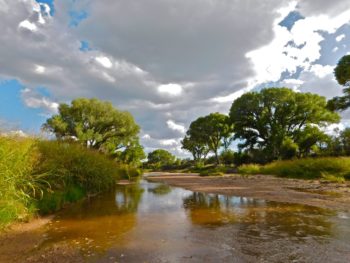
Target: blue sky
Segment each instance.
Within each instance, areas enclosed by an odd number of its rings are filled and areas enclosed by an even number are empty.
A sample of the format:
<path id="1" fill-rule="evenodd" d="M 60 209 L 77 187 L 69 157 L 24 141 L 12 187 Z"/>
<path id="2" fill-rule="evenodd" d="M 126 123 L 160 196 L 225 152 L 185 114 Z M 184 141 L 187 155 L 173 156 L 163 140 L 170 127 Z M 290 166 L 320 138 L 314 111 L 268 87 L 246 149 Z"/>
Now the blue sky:
<path id="1" fill-rule="evenodd" d="M 346 1 L 312 1 L 262 0 L 258 2 L 247 0 L 234 2 L 211 3 L 202 0 L 152 1 L 137 0 L 133 1 L 111 0 L 100 1 L 78 0 L 61 1 L 45 0 L 14 1 L 0 2 L 0 80 L 0 124 L 8 129 L 20 129 L 26 132 L 37 133 L 46 118 L 57 112 L 58 103 L 68 102 L 77 97 L 94 97 L 110 101 L 117 107 L 131 112 L 141 127 L 141 141 L 147 151 L 159 148 L 165 148 L 180 156 L 188 156 L 181 149 L 180 141 L 190 123 L 196 118 L 215 111 L 227 113 L 233 100 L 246 92 L 272 86 L 286 86 L 302 92 L 313 92 L 329 98 L 342 94 L 342 88 L 335 82 L 332 70 L 340 57 L 350 52 L 350 11 Z M 345 111 L 340 127 L 348 126 L 350 114 Z"/>

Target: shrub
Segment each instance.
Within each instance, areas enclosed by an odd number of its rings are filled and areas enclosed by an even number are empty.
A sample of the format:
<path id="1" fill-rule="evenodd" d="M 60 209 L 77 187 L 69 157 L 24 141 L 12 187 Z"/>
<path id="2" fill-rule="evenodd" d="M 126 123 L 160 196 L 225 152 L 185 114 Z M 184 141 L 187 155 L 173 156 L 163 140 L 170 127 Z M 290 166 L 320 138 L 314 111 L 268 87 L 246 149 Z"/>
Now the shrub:
<path id="1" fill-rule="evenodd" d="M 255 164 L 245 164 L 238 167 L 238 173 L 243 174 L 257 174 L 261 173 L 261 165 Z"/>
<path id="2" fill-rule="evenodd" d="M 47 173 L 52 190 L 57 190 L 61 191 L 72 186 L 77 186 L 82 188 L 88 194 L 96 193 L 107 190 L 115 184 L 115 180 L 119 179 L 118 165 L 113 160 L 108 158 L 104 155 L 94 150 L 88 149 L 78 144 L 72 143 L 53 141 L 41 141 L 37 143 L 40 153 L 40 165 L 35 169 L 40 173 Z"/>

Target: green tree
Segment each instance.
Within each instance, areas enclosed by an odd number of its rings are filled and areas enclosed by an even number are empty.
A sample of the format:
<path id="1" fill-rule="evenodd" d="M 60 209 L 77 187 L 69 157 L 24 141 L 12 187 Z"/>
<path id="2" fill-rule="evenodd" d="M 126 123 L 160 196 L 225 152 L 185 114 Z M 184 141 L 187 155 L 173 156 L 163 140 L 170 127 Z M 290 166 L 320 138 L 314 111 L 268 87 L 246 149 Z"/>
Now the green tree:
<path id="1" fill-rule="evenodd" d="M 114 153 L 119 149 L 126 147 L 138 137 L 139 127 L 135 122 L 131 114 L 127 112 L 121 111 L 113 107 L 111 103 L 93 99 L 80 98 L 72 101 L 70 105 L 64 103 L 59 105 L 59 113 L 49 118 L 43 126 L 44 130 L 54 133 L 57 138 L 63 140 L 75 140 L 81 143 L 87 147 L 92 148 L 109 153 Z"/>
<path id="2" fill-rule="evenodd" d="M 341 132 L 339 138 L 340 136 L 340 139 L 341 145 L 343 149 L 343 153 L 348 156 L 350 155 L 350 128 L 347 128 Z"/>
<path id="3" fill-rule="evenodd" d="M 186 135 L 185 139 L 185 145 L 182 146 L 190 145 L 192 147 L 183 147 L 188 150 L 195 147 L 203 147 L 208 150 L 213 152 L 215 156 L 216 162 L 218 164 L 220 163 L 219 154 L 219 150 L 223 145 L 226 151 L 232 141 L 232 134 L 233 128 L 228 116 L 218 113 L 212 113 L 206 116 L 201 117 L 196 120 L 192 122 Z M 190 140 L 188 142 L 186 140 Z"/>
<path id="4" fill-rule="evenodd" d="M 124 163 L 137 167 L 141 165 L 141 161 L 147 158 L 144 152 L 143 147 L 139 144 L 138 140 L 137 140 L 126 147 L 117 157 L 120 160 Z"/>
<path id="5" fill-rule="evenodd" d="M 241 149 L 245 148 L 251 151 L 258 150 L 263 152 L 267 162 L 282 157 L 282 151 L 288 137 L 295 143 L 298 143 L 297 138 L 304 129 L 306 133 L 309 126 L 317 126 L 321 127 L 339 121 L 339 115 L 327 109 L 325 98 L 316 94 L 306 93 L 298 93 L 286 88 L 268 88 L 258 92 L 251 92 L 245 94 L 233 102 L 230 112 L 231 121 L 234 125 L 235 138 L 239 139 L 243 141 L 240 145 Z"/>
<path id="6" fill-rule="evenodd" d="M 301 157 L 306 157 L 311 154 L 316 154 L 319 150 L 319 146 L 323 143 L 327 143 L 329 140 L 329 136 L 327 135 L 317 127 L 313 126 L 307 125 L 303 130 L 297 131 L 295 136 L 295 140 L 298 146 L 298 156 Z"/>
<path id="7" fill-rule="evenodd" d="M 334 70 L 334 74 L 336 79 L 339 84 L 345 87 L 343 91 L 344 91 L 344 96 L 339 97 L 335 97 L 328 102 L 328 108 L 332 110 L 339 110 L 341 111 L 346 109 L 350 107 L 350 55 L 345 55 L 347 56 L 344 56 L 339 60 L 337 65 Z"/>
<path id="8" fill-rule="evenodd" d="M 159 168 L 166 165 L 171 165 L 175 162 L 176 158 L 176 157 L 169 152 L 163 149 L 158 149 L 154 151 L 149 153 L 148 156 L 148 164 L 156 168 Z"/>
<path id="9" fill-rule="evenodd" d="M 182 145 L 182 149 L 184 149 L 190 152 L 192 155 L 195 162 L 201 162 L 207 155 L 209 151 L 207 144 L 200 140 L 195 140 L 197 139 L 192 137 L 194 136 L 186 135 L 182 141 L 181 140 Z"/>

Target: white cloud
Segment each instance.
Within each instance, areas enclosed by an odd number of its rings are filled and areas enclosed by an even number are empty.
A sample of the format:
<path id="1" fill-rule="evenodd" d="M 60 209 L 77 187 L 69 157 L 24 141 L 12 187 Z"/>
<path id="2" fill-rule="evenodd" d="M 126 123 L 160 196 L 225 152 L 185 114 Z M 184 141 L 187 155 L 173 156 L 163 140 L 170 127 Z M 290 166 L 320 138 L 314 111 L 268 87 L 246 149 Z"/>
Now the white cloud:
<path id="1" fill-rule="evenodd" d="M 108 57 L 100 56 L 95 58 L 97 62 L 101 65 L 106 68 L 111 68 L 113 65 L 111 61 Z"/>
<path id="2" fill-rule="evenodd" d="M 173 96 L 177 96 L 181 94 L 183 90 L 181 85 L 173 83 L 168 83 L 170 84 L 163 84 L 158 86 L 158 92 L 167 94 Z"/>
<path id="3" fill-rule="evenodd" d="M 35 24 L 27 20 L 22 21 L 19 25 L 19 28 L 23 28 L 27 29 L 31 31 L 37 31 L 38 28 L 37 27 Z"/>
<path id="4" fill-rule="evenodd" d="M 45 67 L 40 65 L 36 65 L 35 68 L 35 72 L 39 74 L 43 74 L 45 71 Z"/>
<path id="5" fill-rule="evenodd" d="M 179 141 L 175 139 L 162 139 L 161 141 L 160 139 L 160 144 L 166 146 L 175 146 L 179 144 Z"/>
<path id="6" fill-rule="evenodd" d="M 345 34 L 342 34 L 336 37 L 336 41 L 339 42 L 345 38 L 346 37 Z"/>
<path id="7" fill-rule="evenodd" d="M 332 74 L 334 69 L 334 66 L 326 65 L 324 66 L 319 64 L 315 64 L 310 67 L 310 72 L 314 73 L 317 77 L 322 78 L 323 78 L 328 75 Z"/>
<path id="8" fill-rule="evenodd" d="M 22 98 L 24 102 L 28 107 L 33 108 L 40 108 L 44 109 L 47 113 L 48 114 L 52 114 L 57 113 L 59 105 L 58 103 L 53 101 L 50 99 L 39 94 L 34 91 L 27 88 L 25 88 L 21 93 Z"/>
<path id="9" fill-rule="evenodd" d="M 183 134 L 187 131 L 186 130 L 184 126 L 180 124 L 175 123 L 173 120 L 168 120 L 167 123 L 168 127 L 173 130 L 178 131 Z"/>
<path id="10" fill-rule="evenodd" d="M 253 63 L 256 74 L 255 79 L 260 83 L 279 80 L 283 72 L 288 72 L 292 74 L 296 72 L 298 68 L 304 69 L 308 68 L 321 57 L 321 48 L 320 44 L 324 39 L 322 32 L 334 33 L 340 27 L 350 22 L 350 8 L 332 17 L 325 15 L 310 16 L 296 22 L 290 31 L 286 28 L 279 25 L 280 18 L 276 19 L 273 28 L 276 37 L 267 45 L 247 53 L 246 55 Z"/>
<path id="11" fill-rule="evenodd" d="M 145 134 L 140 138 L 147 140 L 151 139 L 150 135 L 149 134 Z"/>

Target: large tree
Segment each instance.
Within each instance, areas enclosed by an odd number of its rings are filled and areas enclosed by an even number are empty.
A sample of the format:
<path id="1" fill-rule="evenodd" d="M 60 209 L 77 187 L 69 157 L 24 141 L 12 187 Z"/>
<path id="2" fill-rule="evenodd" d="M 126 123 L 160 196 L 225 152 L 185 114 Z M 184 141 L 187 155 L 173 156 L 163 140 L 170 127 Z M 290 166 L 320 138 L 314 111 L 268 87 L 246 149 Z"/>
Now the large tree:
<path id="1" fill-rule="evenodd" d="M 243 141 L 240 147 L 252 150 L 259 150 L 263 152 L 267 162 L 281 157 L 282 151 L 288 140 L 297 143 L 303 141 L 301 138 L 305 138 L 306 134 L 311 134 L 310 126 L 316 126 L 321 127 L 339 121 L 339 115 L 336 113 L 327 109 L 325 98 L 316 94 L 306 93 L 299 93 L 287 88 L 268 88 L 258 92 L 251 92 L 245 94 L 233 102 L 230 112 L 230 117 L 231 121 L 234 125 L 235 138 L 239 139 Z M 307 153 L 311 146 L 309 141 L 304 146 Z M 302 135 L 301 131 L 305 131 Z"/>
<path id="2" fill-rule="evenodd" d="M 206 116 L 201 117 L 196 120 L 192 122 L 188 130 L 185 138 L 183 142 L 183 148 L 189 150 L 193 155 L 194 146 L 196 145 L 197 149 L 203 149 L 203 154 L 205 154 L 206 149 L 214 153 L 217 164 L 220 162 L 219 157 L 219 150 L 222 146 L 226 151 L 232 141 L 232 134 L 233 128 L 228 116 L 218 113 L 212 113 Z"/>
<path id="3" fill-rule="evenodd" d="M 339 97 L 335 97 L 328 102 L 328 108 L 332 110 L 339 110 L 341 111 L 346 109 L 350 107 L 350 55 L 346 55 L 341 58 L 338 63 L 334 70 L 334 74 L 336 79 L 339 84 L 345 87 L 343 91 L 344 91 L 344 96 Z"/>
<path id="4" fill-rule="evenodd" d="M 121 111 L 113 107 L 111 103 L 98 100 L 99 99 L 90 99 L 80 98 L 72 101 L 70 105 L 64 103 L 59 105 L 59 113 L 48 119 L 43 126 L 44 130 L 54 133 L 58 139 L 67 140 L 75 140 L 81 143 L 87 147 L 110 153 L 114 153 L 119 149 L 127 147 L 136 140 L 139 131 L 139 127 L 135 122 L 132 116 L 129 112 Z"/>

